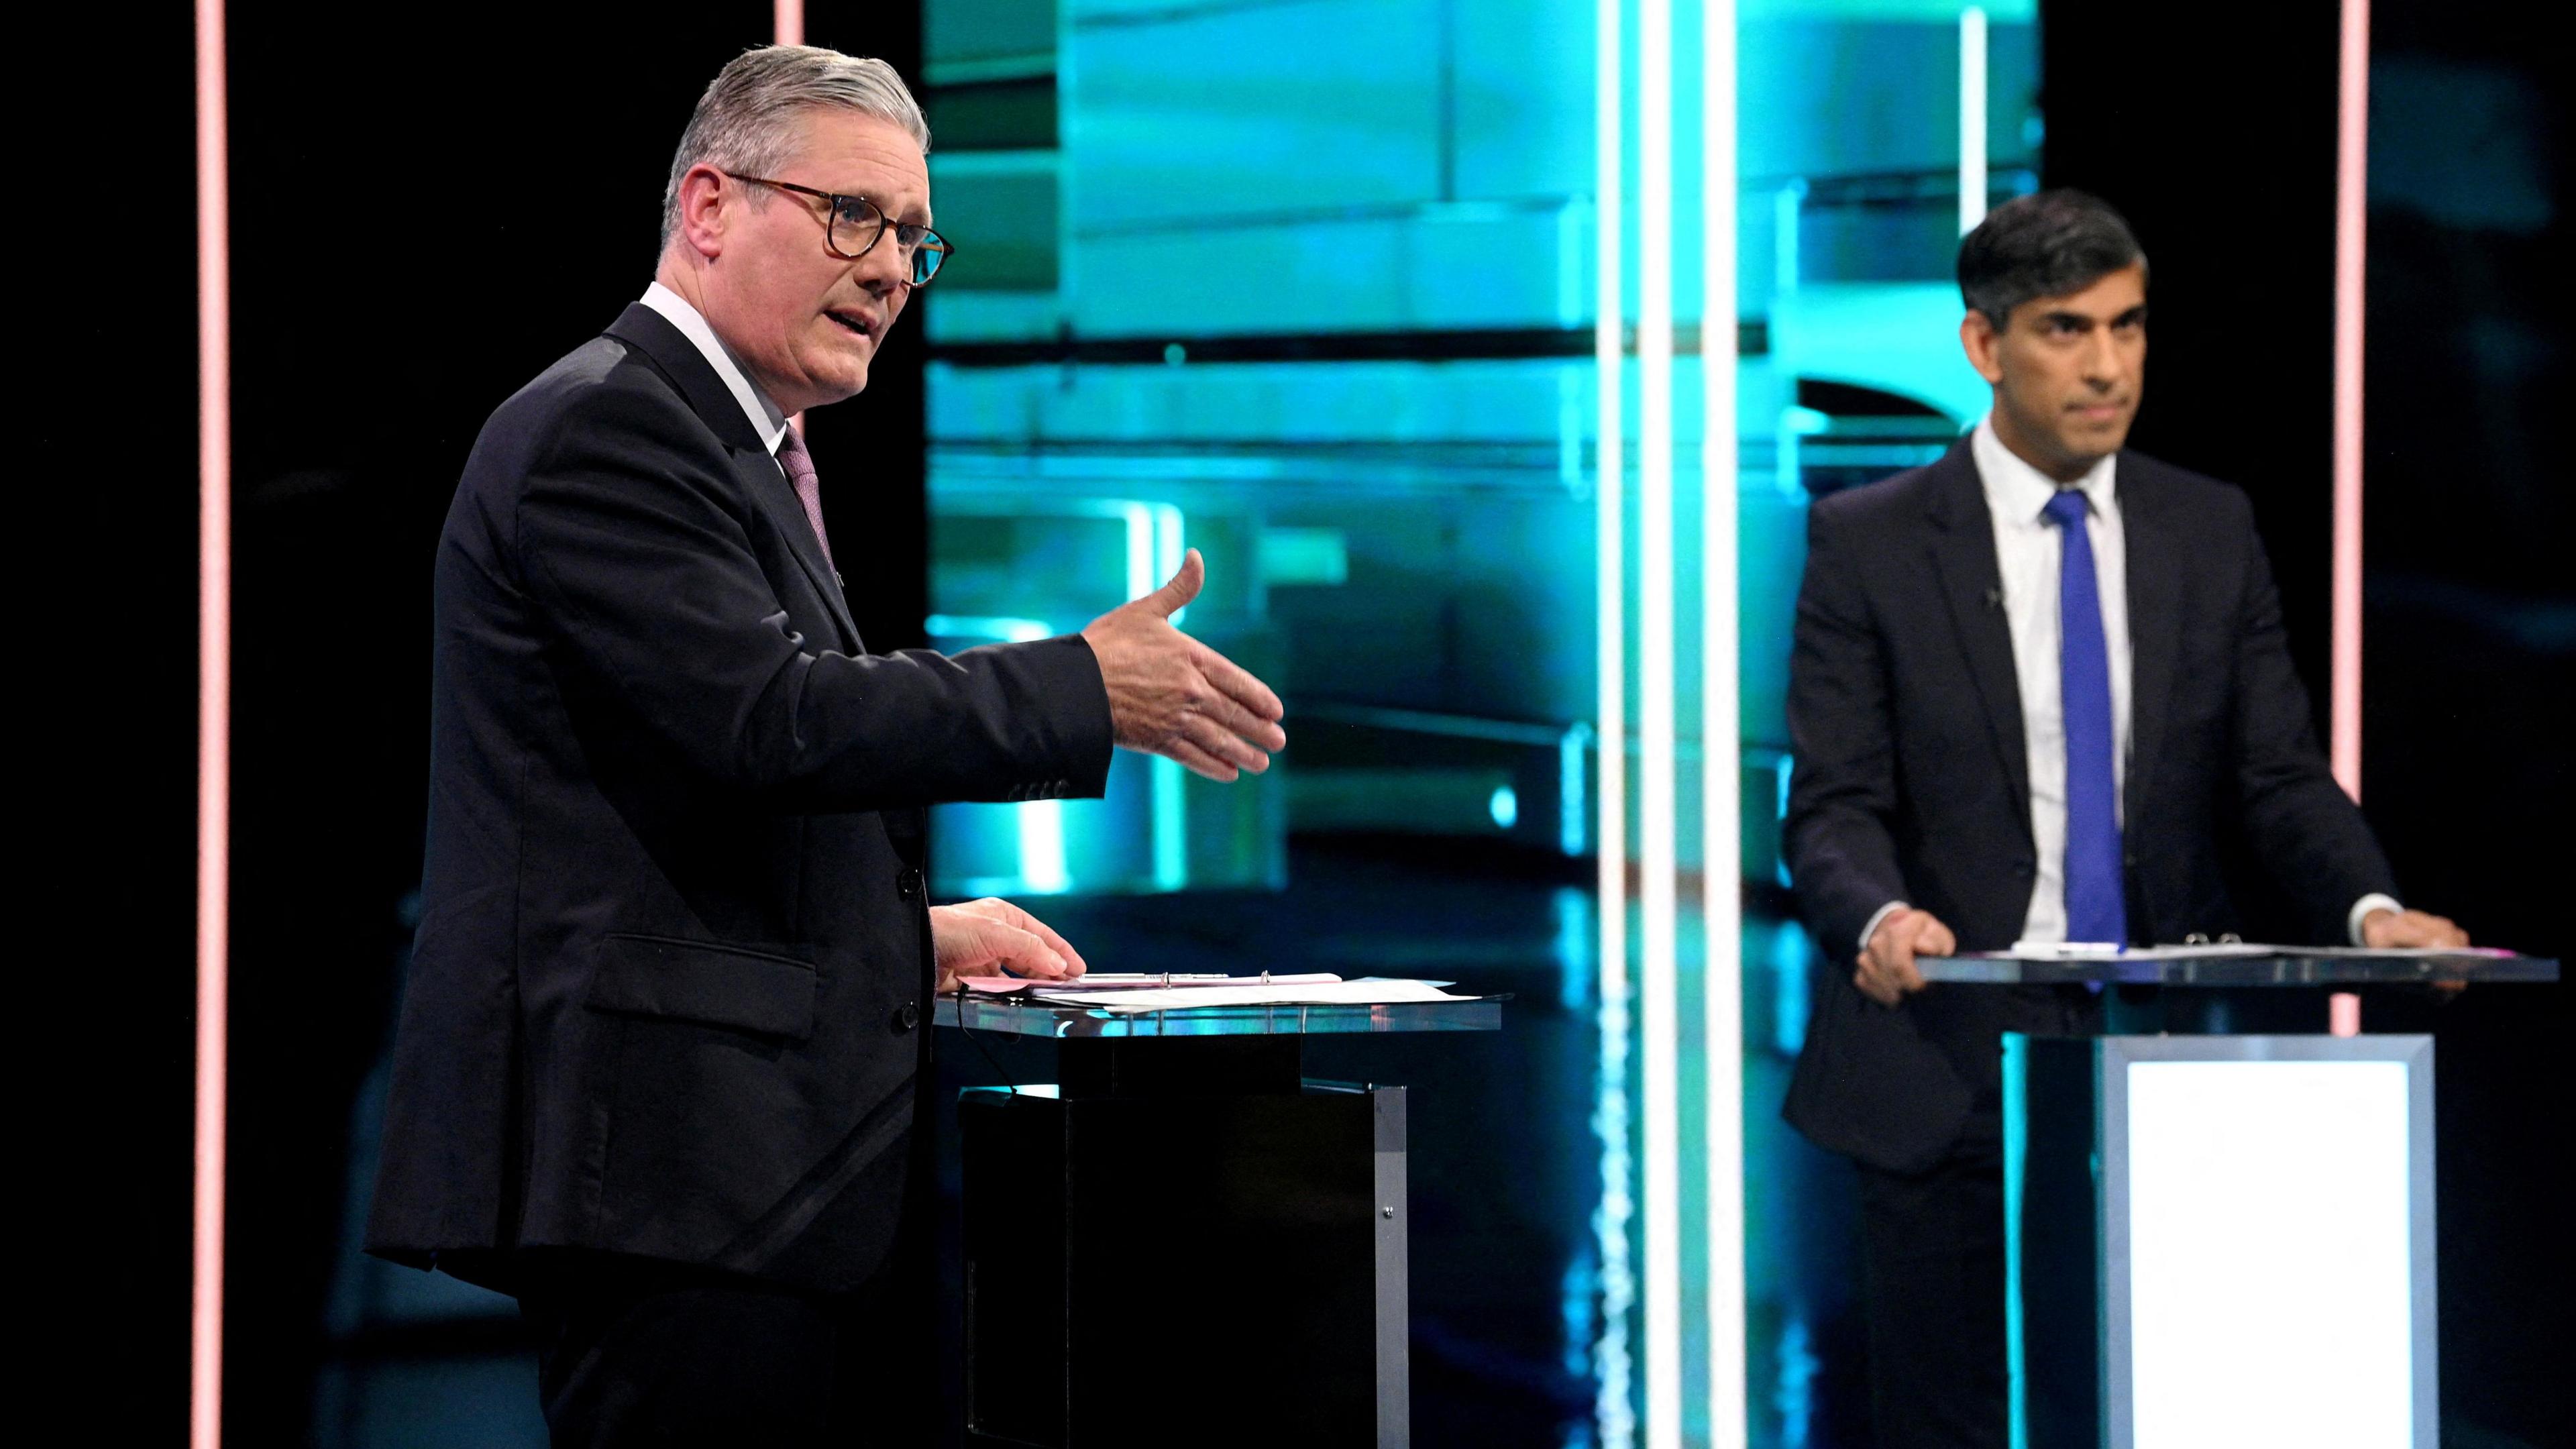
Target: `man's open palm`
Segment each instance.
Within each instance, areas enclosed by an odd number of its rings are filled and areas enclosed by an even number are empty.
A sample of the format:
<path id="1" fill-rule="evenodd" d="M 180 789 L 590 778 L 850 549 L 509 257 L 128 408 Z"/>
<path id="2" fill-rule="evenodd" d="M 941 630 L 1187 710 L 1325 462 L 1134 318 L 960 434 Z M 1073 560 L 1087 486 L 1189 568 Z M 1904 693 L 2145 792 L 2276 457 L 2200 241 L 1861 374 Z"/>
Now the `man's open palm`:
<path id="1" fill-rule="evenodd" d="M 1121 747 L 1167 756 L 1209 779 L 1231 783 L 1244 771 L 1266 771 L 1270 752 L 1284 748 L 1283 707 L 1277 696 L 1256 677 L 1174 627 L 1169 618 L 1198 595 L 1204 581 L 1204 564 L 1197 550 L 1191 549 L 1173 578 L 1156 591 L 1095 619 L 1082 633 L 1098 659 L 1111 708 L 1115 741 Z"/>

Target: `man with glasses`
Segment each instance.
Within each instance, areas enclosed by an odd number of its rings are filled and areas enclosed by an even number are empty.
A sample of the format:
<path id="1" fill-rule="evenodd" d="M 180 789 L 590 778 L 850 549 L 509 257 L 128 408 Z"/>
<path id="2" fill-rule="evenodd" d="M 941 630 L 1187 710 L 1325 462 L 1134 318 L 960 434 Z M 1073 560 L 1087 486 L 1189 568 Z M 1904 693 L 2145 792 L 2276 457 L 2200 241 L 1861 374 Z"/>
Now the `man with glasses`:
<path id="1" fill-rule="evenodd" d="M 431 799 L 421 922 L 400 1026 L 369 1248 L 515 1294 L 540 1349 L 540 1398 L 557 1445 L 926 1443 L 927 1371 L 916 1096 L 926 1077 L 930 996 L 957 974 L 1080 975 L 1081 955 L 1046 925 L 999 900 L 930 908 L 922 879 L 922 808 L 935 802 L 1099 795 L 1113 744 L 1163 754 L 1219 781 L 1262 769 L 1284 742 L 1279 701 L 1262 683 L 1168 624 L 1202 579 L 1196 553 L 1166 587 L 1060 638 L 942 655 L 866 653 L 845 599 L 796 414 L 858 394 L 888 330 L 952 251 L 931 225 L 927 124 L 891 67 L 825 50 L 774 46 L 734 60 L 700 99 L 670 169 L 657 278 L 614 324 L 501 405 L 472 451 L 437 553 Z M 843 480 L 863 478 L 855 458 L 823 460 Z"/>

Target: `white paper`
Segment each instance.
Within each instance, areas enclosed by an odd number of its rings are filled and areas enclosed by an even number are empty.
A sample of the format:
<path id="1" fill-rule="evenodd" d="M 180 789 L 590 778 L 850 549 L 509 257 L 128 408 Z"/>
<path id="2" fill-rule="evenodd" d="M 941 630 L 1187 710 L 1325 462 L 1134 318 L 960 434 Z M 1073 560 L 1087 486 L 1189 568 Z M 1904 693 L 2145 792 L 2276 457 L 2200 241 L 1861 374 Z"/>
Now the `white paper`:
<path id="1" fill-rule="evenodd" d="M 1961 959 L 1992 960 L 2027 960 L 2087 963 L 2097 962 L 2219 959 L 2308 954 L 2308 949 L 2236 942 L 2123 948 L 2105 943 L 2046 943 L 2018 942 L 2009 951 L 1961 953 Z"/>
<path id="2" fill-rule="evenodd" d="M 2475 947 L 2342 947 L 2281 947 L 2283 954 L 2333 958 L 2422 960 L 2466 957 L 2482 959 L 2512 959 L 2517 954 L 2511 950 Z"/>
<path id="3" fill-rule="evenodd" d="M 1341 977 L 1330 973 L 1288 974 L 1266 977 L 1187 973 L 1089 973 L 1069 981 L 1051 981 L 1027 978 L 989 977 L 964 978 L 960 983 L 971 992 L 991 995 L 1018 994 L 1129 992 L 1148 989 L 1185 988 L 1251 989 L 1265 985 L 1301 986 L 1341 982 Z"/>
<path id="4" fill-rule="evenodd" d="M 1369 1005 L 1472 1000 L 1477 998 L 1452 995 L 1430 981 L 1371 979 L 1286 985 L 1274 977 L 1271 985 L 1185 987 L 1123 991 L 1112 994 L 1061 990 L 1051 986 L 1033 990 L 1028 994 L 1050 1002 L 1077 1004 L 1122 1014 L 1207 1007 L 1240 1007 L 1262 1005 Z"/>

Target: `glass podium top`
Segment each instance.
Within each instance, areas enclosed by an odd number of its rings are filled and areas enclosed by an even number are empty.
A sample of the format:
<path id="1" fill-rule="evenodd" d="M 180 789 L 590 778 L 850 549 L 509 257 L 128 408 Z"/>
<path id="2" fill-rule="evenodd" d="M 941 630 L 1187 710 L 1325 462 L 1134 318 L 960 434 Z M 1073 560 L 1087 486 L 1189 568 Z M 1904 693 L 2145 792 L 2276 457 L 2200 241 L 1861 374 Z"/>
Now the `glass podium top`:
<path id="1" fill-rule="evenodd" d="M 1918 957 L 1917 966 L 1926 981 L 1998 984 L 2146 984 L 2212 987 L 2330 987 L 2400 983 L 2549 982 L 2559 980 L 2559 962 L 2507 952 L 2477 950 L 2456 952 L 2230 945 L 2138 948 L 2118 953 L 2084 951 L 1971 953 L 1949 958 Z"/>
<path id="2" fill-rule="evenodd" d="M 934 1023 L 979 1032 L 1066 1039 L 1292 1035 L 1499 1030 L 1502 997 L 1445 1001 L 1358 1005 L 1251 1005 L 1118 1013 L 1087 1006 L 1022 1000 L 1015 997 L 958 996 L 953 994 L 937 998 Z"/>

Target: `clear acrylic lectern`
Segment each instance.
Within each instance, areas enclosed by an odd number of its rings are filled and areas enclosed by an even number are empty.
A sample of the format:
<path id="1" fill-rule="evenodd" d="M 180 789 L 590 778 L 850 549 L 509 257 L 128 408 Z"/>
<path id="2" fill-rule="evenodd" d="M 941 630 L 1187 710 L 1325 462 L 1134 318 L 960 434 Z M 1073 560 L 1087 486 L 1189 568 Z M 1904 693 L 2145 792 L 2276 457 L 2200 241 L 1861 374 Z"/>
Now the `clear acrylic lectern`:
<path id="1" fill-rule="evenodd" d="M 1406 1446 L 1409 1442 L 1405 1088 L 1304 1081 L 1300 1043 L 1310 1034 L 1499 1030 L 1498 999 L 1360 1006 L 1250 1006 L 1138 1013 L 970 996 L 941 998 L 935 1019 L 943 1027 L 1058 1041 L 1057 1084 L 968 1090 L 960 1099 L 968 1441 L 1072 1449 L 1157 1443 Z"/>

